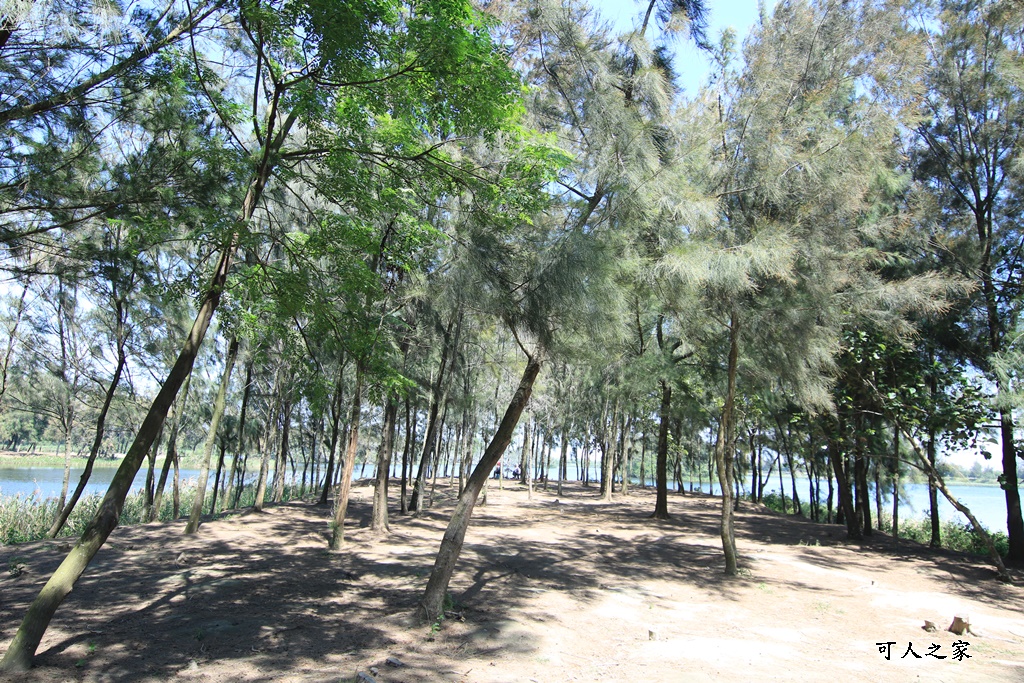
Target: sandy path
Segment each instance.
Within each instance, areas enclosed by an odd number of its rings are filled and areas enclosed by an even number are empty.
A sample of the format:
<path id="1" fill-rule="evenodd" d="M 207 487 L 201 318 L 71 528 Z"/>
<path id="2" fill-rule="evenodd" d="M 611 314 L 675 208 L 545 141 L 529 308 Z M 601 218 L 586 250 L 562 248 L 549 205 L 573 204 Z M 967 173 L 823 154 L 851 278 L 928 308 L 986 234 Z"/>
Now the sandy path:
<path id="1" fill-rule="evenodd" d="M 648 520 L 654 498 L 642 490 L 612 504 L 598 503 L 595 491 L 576 487 L 560 500 L 538 490 L 531 501 L 520 487 L 490 492 L 488 505 L 479 508 L 451 589 L 457 605 L 439 630 L 409 622 L 451 508 L 446 500 L 418 518 L 392 517 L 392 535 L 377 541 L 367 531 L 371 488 L 356 486 L 347 548 L 336 555 L 326 551 L 329 510 L 306 504 L 290 504 L 206 523 L 196 537 L 184 538 L 181 523 L 118 529 L 59 613 L 43 641 L 37 668 L 19 681 L 349 681 L 373 668 L 377 682 L 461 681 L 487 683 L 534 681 L 791 681 L 795 680 L 944 681 L 1024 681 L 1024 587 L 999 585 L 988 568 L 954 553 L 937 553 L 908 543 L 895 554 L 887 537 L 862 545 L 842 544 L 843 529 L 786 518 L 746 505 L 737 518 L 737 537 L 744 568 L 739 577 L 725 580 L 717 533 L 718 500 L 691 495 L 670 497 L 671 522 Z M 8 643 L 29 601 L 65 553 L 65 542 L 41 542 L 0 548 L 2 567 L 23 563 L 28 571 L 16 577 L 0 573 L 0 642 Z M 978 635 L 959 637 L 947 632 L 926 633 L 921 627 L 926 618 L 943 627 L 959 614 L 968 613 Z M 954 660 L 953 642 L 966 641 L 966 658 Z M 893 642 L 889 661 L 879 651 L 878 642 Z M 400 669 L 384 664 L 388 656 L 402 661 Z"/>

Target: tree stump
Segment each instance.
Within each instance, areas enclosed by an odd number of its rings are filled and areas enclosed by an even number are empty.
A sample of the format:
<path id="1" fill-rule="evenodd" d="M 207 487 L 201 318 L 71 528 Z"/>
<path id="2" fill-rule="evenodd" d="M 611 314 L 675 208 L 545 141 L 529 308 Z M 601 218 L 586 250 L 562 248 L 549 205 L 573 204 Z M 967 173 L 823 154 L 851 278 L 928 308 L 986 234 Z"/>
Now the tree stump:
<path id="1" fill-rule="evenodd" d="M 953 621 L 947 630 L 957 635 L 963 635 L 967 633 L 974 635 L 970 628 L 970 623 L 969 616 L 965 614 L 966 615 L 958 615 L 954 616 Z"/>

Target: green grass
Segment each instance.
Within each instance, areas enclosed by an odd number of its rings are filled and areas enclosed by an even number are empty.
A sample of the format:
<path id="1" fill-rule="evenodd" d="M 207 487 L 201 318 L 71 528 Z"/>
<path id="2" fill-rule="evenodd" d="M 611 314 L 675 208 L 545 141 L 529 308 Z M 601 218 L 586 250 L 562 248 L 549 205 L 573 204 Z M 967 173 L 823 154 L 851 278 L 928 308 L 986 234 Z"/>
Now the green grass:
<path id="1" fill-rule="evenodd" d="M 0 544 L 4 545 L 28 542 L 44 538 L 57 513 L 57 499 L 18 495 L 14 496 L 0 496 Z M 79 536 L 98 509 L 102 496 L 95 494 L 82 497 L 58 537 Z M 145 502 L 144 494 L 140 491 L 129 494 L 124 503 L 119 523 L 125 526 L 144 522 Z M 188 516 L 196 493 L 195 481 L 185 480 L 181 486 L 179 518 Z M 160 522 L 174 519 L 172 494 L 169 483 L 165 491 L 159 516 Z M 239 508 L 251 507 L 255 499 L 255 486 L 246 486 L 239 500 Z M 284 502 L 300 498 L 299 485 L 286 485 L 283 497 Z"/>
<path id="2" fill-rule="evenodd" d="M 42 453 L 7 454 L 0 455 L 0 468 L 64 468 L 64 455 L 50 452 Z M 186 451 L 179 453 L 179 467 L 185 469 L 199 469 L 203 455 L 197 451 Z M 123 454 L 117 457 L 99 457 L 94 464 L 94 468 L 117 468 L 121 463 Z M 72 468 L 83 469 L 87 463 L 87 457 L 72 457 L 71 462 Z M 162 457 L 156 468 L 162 465 Z M 225 461 L 230 464 L 230 456 Z M 148 466 L 144 463 L 143 467 Z"/>

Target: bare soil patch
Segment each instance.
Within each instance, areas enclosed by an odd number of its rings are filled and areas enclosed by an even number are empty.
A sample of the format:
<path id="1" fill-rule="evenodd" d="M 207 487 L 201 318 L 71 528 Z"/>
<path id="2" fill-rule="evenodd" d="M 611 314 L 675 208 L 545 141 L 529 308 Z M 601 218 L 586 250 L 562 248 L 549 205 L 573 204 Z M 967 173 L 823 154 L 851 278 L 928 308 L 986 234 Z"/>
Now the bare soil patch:
<path id="1" fill-rule="evenodd" d="M 599 502 L 593 488 L 571 487 L 563 498 L 513 485 L 499 491 L 492 483 L 487 506 L 478 506 L 451 589 L 456 604 L 439 627 L 416 625 L 411 619 L 450 512 L 453 489 L 439 486 L 434 508 L 416 517 L 392 516 L 391 535 L 374 539 L 367 528 L 372 488 L 355 486 L 345 551 L 327 552 L 330 509 L 298 502 L 208 521 L 194 537 L 183 536 L 184 522 L 119 528 L 59 611 L 40 648 L 37 667 L 18 681 L 352 681 L 362 671 L 381 683 L 571 681 L 795 681 L 827 679 L 869 681 L 1024 681 L 1024 586 L 996 583 L 993 571 L 975 559 L 903 542 L 897 550 L 885 535 L 863 544 L 845 543 L 843 529 L 785 517 L 744 502 L 737 518 L 737 541 L 744 569 L 739 577 L 725 578 L 718 531 L 719 500 L 699 495 L 670 496 L 671 521 L 652 521 L 653 494 L 638 490 L 609 504 Z M 67 552 L 66 540 L 0 547 L 0 648 L 8 643 L 32 598 Z M 958 636 L 943 630 L 957 614 L 969 614 L 975 634 Z M 964 659 L 954 660 L 954 641 L 969 642 Z M 937 633 L 922 630 L 925 619 L 939 624 Z M 877 643 L 892 643 L 888 661 Z"/>

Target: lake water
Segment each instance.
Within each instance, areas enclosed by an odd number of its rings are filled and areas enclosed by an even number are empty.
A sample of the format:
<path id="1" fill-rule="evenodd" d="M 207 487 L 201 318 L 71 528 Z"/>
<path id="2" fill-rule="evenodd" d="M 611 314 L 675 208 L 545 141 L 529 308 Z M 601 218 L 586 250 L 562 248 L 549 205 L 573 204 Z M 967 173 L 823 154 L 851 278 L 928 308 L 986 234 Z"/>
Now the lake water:
<path id="1" fill-rule="evenodd" d="M 989 531 L 1007 533 L 1005 497 L 1003 491 L 996 486 L 947 485 L 953 495 L 970 510 Z M 900 518 L 904 520 L 928 517 L 929 511 L 928 484 L 905 484 L 900 503 Z M 939 497 L 939 513 L 942 520 L 953 519 L 968 524 L 967 518 L 953 508 L 940 492 Z M 711 487 L 706 478 L 698 488 L 698 482 L 693 482 L 693 489 L 720 496 L 720 488 L 716 481 Z M 809 481 L 797 477 L 797 492 L 802 502 L 806 503 L 809 496 Z M 765 485 L 765 494 L 780 491 L 777 471 L 772 481 Z M 883 510 L 891 514 L 891 490 L 883 490 Z M 791 495 L 789 474 L 784 474 L 787 497 Z M 600 471 L 592 471 L 589 479 L 595 483 L 600 480 Z M 823 503 L 827 496 L 827 485 L 823 480 L 821 499 Z M 557 479 L 557 471 L 553 467 L 549 474 L 552 482 Z M 670 474 L 669 491 L 675 491 L 675 481 Z M 872 514 L 875 514 L 874 499 L 874 487 L 871 488 Z M 570 462 L 569 479 L 575 478 L 576 474 Z M 684 484 L 685 490 L 690 491 L 690 485 L 688 481 Z M 654 479 L 648 479 L 648 486 L 654 486 Z M 633 485 L 638 485 L 639 480 L 633 477 Z"/>
<path id="2" fill-rule="evenodd" d="M 63 475 L 63 468 L 0 468 L 0 495 L 26 497 L 34 494 L 38 497 L 59 497 Z M 967 506 L 983 525 L 991 530 L 1007 533 L 1004 491 L 995 486 L 973 486 L 949 485 L 951 492 Z M 928 513 L 928 489 L 926 484 L 906 484 L 900 508 L 901 519 L 926 517 Z M 95 467 L 85 493 L 104 494 L 116 471 L 115 467 Z M 943 520 L 956 519 L 967 522 L 940 494 L 939 499 L 940 516 Z M 797 478 L 797 489 L 802 501 L 806 501 L 808 494 L 808 481 Z M 146 467 L 140 469 L 133 483 L 133 489 L 140 489 L 145 485 Z M 73 468 L 69 494 L 77 484 L 81 471 Z M 199 471 L 183 469 L 180 474 L 183 479 L 198 477 Z M 766 485 L 766 491 L 779 491 L 777 474 L 773 484 Z M 706 480 L 701 487 L 705 493 L 712 492 Z M 592 480 L 599 481 L 599 474 L 593 472 Z M 891 511 L 891 501 L 884 504 L 887 511 Z M 787 495 L 790 495 L 788 475 L 786 481 Z M 715 483 L 713 493 L 720 493 L 719 487 Z M 670 490 L 674 490 L 674 481 L 669 481 Z M 373 476 L 371 468 L 363 476 Z M 353 477 L 361 476 L 358 467 Z M 552 481 L 557 473 L 551 471 Z"/>
<path id="3" fill-rule="evenodd" d="M 60 495 L 64 473 L 63 468 L 0 468 L 0 496 L 18 496 L 27 497 L 34 494 L 37 498 L 56 497 Z M 84 494 L 104 494 L 117 471 L 116 467 L 97 467 L 93 469 Z M 132 490 L 140 489 L 145 485 L 147 468 L 142 467 L 133 482 Z M 82 469 L 72 468 L 68 495 L 70 496 L 78 483 Z M 183 470 L 180 471 L 180 478 L 197 478 L 199 474 L 198 470 Z M 159 478 L 159 468 L 154 475 Z"/>

